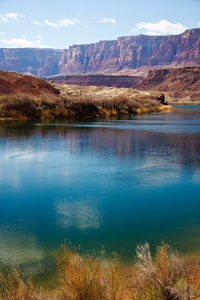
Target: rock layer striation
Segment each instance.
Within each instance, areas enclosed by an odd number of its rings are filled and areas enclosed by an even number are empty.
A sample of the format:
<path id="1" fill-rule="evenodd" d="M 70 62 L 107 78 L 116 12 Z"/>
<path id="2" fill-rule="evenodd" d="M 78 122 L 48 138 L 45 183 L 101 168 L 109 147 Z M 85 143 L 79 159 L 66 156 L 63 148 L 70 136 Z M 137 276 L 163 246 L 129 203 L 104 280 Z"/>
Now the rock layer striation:
<path id="1" fill-rule="evenodd" d="M 200 93 L 200 66 L 194 66 L 192 67 L 175 68 L 165 69 L 158 69 L 152 70 L 148 72 L 148 76 L 139 84 L 136 87 L 141 90 L 172 91 L 177 91 L 181 92 L 190 91 L 199 91 Z"/>
<path id="2" fill-rule="evenodd" d="M 67 84 L 68 85 L 89 86 L 106 86 L 111 87 L 111 86 L 119 88 L 131 88 L 138 84 L 142 82 L 143 78 L 142 77 L 126 76 L 101 75 L 98 74 L 94 75 L 71 75 L 55 77 L 49 77 L 45 79 L 50 80 L 52 80 L 57 83 Z"/>
<path id="3" fill-rule="evenodd" d="M 88 74 L 92 73 L 113 74 L 117 73 L 126 74 L 135 70 L 142 69 L 146 71 L 150 69 L 168 66 L 172 67 L 176 66 L 200 65 L 200 28 L 188 30 L 179 35 L 161 36 L 149 36 L 143 35 L 135 36 L 121 37 L 116 40 L 110 41 L 101 41 L 97 43 L 85 45 L 74 45 L 64 50 L 42 49 L 0 49 L 0 69 L 22 73 L 32 74 L 41 77 L 46 77 L 51 75 L 64 74 Z"/>

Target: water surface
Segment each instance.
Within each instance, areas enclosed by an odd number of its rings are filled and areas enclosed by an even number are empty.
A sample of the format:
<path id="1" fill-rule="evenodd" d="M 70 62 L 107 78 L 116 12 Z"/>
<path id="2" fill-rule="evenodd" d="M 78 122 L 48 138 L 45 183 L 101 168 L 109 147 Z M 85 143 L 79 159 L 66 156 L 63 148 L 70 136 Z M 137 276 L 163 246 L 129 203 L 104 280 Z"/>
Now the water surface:
<path id="1" fill-rule="evenodd" d="M 121 254 L 124 262 L 133 261 L 136 245 L 148 241 L 154 249 L 163 240 L 179 250 L 183 254 L 200 253 L 200 107 L 178 106 L 172 112 L 127 118 L 90 121 L 37 121 L 0 123 L 0 260 L 15 265 L 27 265 L 42 272 L 53 263 L 52 254 L 65 240 L 81 246 L 82 252 L 91 252 L 104 246 L 108 254 L 114 250 Z"/>

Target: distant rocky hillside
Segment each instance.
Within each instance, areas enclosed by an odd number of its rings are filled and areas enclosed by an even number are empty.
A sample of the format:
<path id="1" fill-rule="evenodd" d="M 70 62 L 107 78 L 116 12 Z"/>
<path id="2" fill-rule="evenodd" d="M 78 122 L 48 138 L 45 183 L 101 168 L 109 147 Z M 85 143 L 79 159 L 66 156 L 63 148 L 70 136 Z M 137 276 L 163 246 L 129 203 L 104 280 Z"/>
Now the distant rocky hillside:
<path id="1" fill-rule="evenodd" d="M 164 69 L 158 69 L 152 70 L 148 72 L 148 76 L 139 84 L 134 87 L 140 90 L 157 91 L 164 92 L 166 99 L 169 103 L 177 102 L 182 103 L 186 103 L 190 104 L 191 101 L 194 104 L 200 103 L 200 66 L 195 66 L 191 67 L 176 68 Z"/>
<path id="2" fill-rule="evenodd" d="M 165 69 L 158 69 L 152 70 L 148 72 L 148 76 L 138 85 L 137 84 L 137 88 L 141 90 L 172 91 L 177 91 L 181 92 L 188 91 L 200 91 L 200 66 L 194 66 L 192 67 L 175 68 Z"/>
<path id="3" fill-rule="evenodd" d="M 1 47 L 0 52 L 0 69 L 13 72 L 21 73 L 29 75 L 34 75 L 40 77 L 45 77 L 50 75 L 57 74 L 60 72 L 59 64 L 60 60 L 61 62 L 63 50 L 43 49 L 23 48 L 19 48 L 15 49 L 11 48 L 6 49 Z"/>
<path id="4" fill-rule="evenodd" d="M 88 86 L 104 86 L 122 88 L 131 88 L 140 83 L 143 79 L 142 77 L 124 76 L 103 75 L 95 74 L 97 75 L 70 75 L 45 78 L 48 80 L 52 80 L 57 83 L 61 83 L 69 85 Z"/>
<path id="5" fill-rule="evenodd" d="M 200 65 L 200 28 L 187 30 L 183 34 L 166 36 L 149 36 L 143 35 L 135 36 L 121 37 L 113 41 L 101 41 L 95 44 L 83 45 L 74 45 L 65 50 L 39 49 L 0 49 L 0 69 L 22 73 L 33 74 L 40 77 L 45 77 L 60 74 L 64 75 L 71 74 L 92 74 L 96 73 L 107 74 L 132 74 L 139 72 L 146 72 L 150 69 L 162 67 L 173 67 L 193 65 Z"/>
<path id="6" fill-rule="evenodd" d="M 49 84 L 45 81 L 35 77 L 31 76 L 24 75 L 11 72 L 8 72 L 0 70 L 0 95 L 11 95 L 15 96 L 22 95 L 27 95 L 38 96 L 43 95 L 54 96 L 54 97 L 59 95 L 59 90 L 55 88 L 51 85 Z"/>

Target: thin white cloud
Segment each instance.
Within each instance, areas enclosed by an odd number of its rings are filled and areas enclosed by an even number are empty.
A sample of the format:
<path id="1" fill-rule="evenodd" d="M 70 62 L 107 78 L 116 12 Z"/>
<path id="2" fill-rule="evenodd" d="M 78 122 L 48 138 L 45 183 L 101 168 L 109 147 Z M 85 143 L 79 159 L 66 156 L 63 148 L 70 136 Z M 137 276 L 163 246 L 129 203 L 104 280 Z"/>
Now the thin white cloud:
<path id="1" fill-rule="evenodd" d="M 166 20 L 161 20 L 157 23 L 153 23 L 149 22 L 148 23 L 144 22 L 140 23 L 137 23 L 137 28 L 131 30 L 132 32 L 136 32 L 140 30 L 146 30 L 145 34 L 152 35 L 171 34 L 179 34 L 183 32 L 187 29 L 187 27 L 180 23 L 172 23 Z"/>
<path id="2" fill-rule="evenodd" d="M 16 13 L 7 13 L 6 16 L 10 19 L 18 20 L 18 17 L 20 17 L 20 14 Z"/>
<path id="3" fill-rule="evenodd" d="M 35 20 L 31 23 L 33 24 L 41 26 L 42 26 L 45 25 L 40 22 L 36 20 Z"/>
<path id="4" fill-rule="evenodd" d="M 200 22 L 198 24 L 200 27 Z"/>
<path id="5" fill-rule="evenodd" d="M 10 13 L 4 14 L 0 14 L 0 22 L 5 23 L 7 23 L 11 21 L 18 21 L 20 17 L 22 17 L 24 16 L 17 13 L 12 12 Z"/>
<path id="6" fill-rule="evenodd" d="M 1 42 L 11 47 L 12 48 L 30 48 L 34 47 L 41 48 L 45 48 L 45 47 L 41 42 L 41 38 L 38 37 L 38 39 L 34 41 L 23 38 L 4 39 L 1 40 Z"/>
<path id="7" fill-rule="evenodd" d="M 99 22 L 104 23 L 114 23 L 112 24 L 116 23 L 116 20 L 113 18 L 109 18 L 103 17 L 101 21 Z"/>
<path id="8" fill-rule="evenodd" d="M 65 18 L 60 20 L 59 20 L 55 22 L 51 22 L 47 20 L 44 21 L 46 25 L 51 26 L 57 28 L 72 26 L 78 25 L 76 24 L 81 22 L 79 21 L 81 20 L 75 19 L 69 19 Z"/>
<path id="9" fill-rule="evenodd" d="M 86 27 L 90 27 L 86 24 L 84 24 L 83 27 L 88 28 Z"/>

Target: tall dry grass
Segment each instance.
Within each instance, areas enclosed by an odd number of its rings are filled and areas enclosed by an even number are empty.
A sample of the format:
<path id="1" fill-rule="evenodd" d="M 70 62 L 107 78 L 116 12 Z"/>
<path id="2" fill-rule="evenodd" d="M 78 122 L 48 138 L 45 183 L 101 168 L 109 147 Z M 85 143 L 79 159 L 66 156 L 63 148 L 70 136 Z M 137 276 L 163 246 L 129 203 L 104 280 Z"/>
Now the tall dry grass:
<path id="1" fill-rule="evenodd" d="M 41 289 L 35 288 L 34 286 L 34 282 L 32 278 L 32 277 L 25 278 L 25 277 L 20 270 L 21 269 L 16 268 L 11 271 L 4 265 L 1 265 L 0 270 L 0 299 L 3 300 L 34 300 L 32 299 L 39 300 L 49 300 L 54 299 L 50 297 Z"/>
<path id="2" fill-rule="evenodd" d="M 107 95 L 106 92 L 109 93 L 106 89 L 102 95 L 98 95 L 98 90 L 90 94 L 84 94 L 82 90 L 78 92 L 74 86 L 74 90 L 66 94 L 61 97 L 44 94 L 45 95 L 36 96 L 27 94 L 11 95 L 0 95 L 0 118 L 14 118 L 18 119 L 29 118 L 56 118 L 99 117 L 123 115 L 134 115 L 155 112 L 159 112 L 162 107 L 161 102 L 153 95 L 147 95 L 134 93 L 129 90 L 124 94 L 114 95 L 113 93 Z"/>
<path id="3" fill-rule="evenodd" d="M 146 244 L 137 246 L 135 264 L 131 273 L 131 280 L 128 272 L 126 274 L 120 265 L 120 259 L 116 253 L 109 259 L 105 259 L 105 254 L 103 250 L 99 255 L 80 255 L 80 249 L 65 243 L 58 249 L 55 255 L 55 259 L 57 266 L 57 275 L 60 279 L 61 285 L 57 291 L 48 293 L 41 289 L 35 288 L 33 278 L 23 275 L 19 269 L 15 269 L 11 272 L 6 266 L 0 265 L 0 300 L 28 300 L 35 299 L 48 300 L 52 299 L 63 300 L 193 300 L 200 299 L 200 283 L 199 279 L 200 273 L 200 268 L 198 264 L 193 265 L 190 263 L 188 264 L 178 252 L 171 249 L 168 244 L 164 243 L 157 247 L 155 259 L 153 259 L 148 242 Z"/>
<path id="4" fill-rule="evenodd" d="M 58 273 L 59 278 L 62 283 L 63 289 L 62 299 L 81 300 L 113 300 L 120 299 L 121 294 L 122 280 L 122 270 L 119 264 L 119 259 L 117 254 L 113 254 L 113 258 L 108 261 L 104 262 L 103 259 L 104 253 L 102 252 L 100 256 L 94 255 L 80 255 L 80 250 L 70 244 L 68 246 L 65 242 L 60 248 L 56 254 L 55 259 L 57 265 Z"/>
<path id="5" fill-rule="evenodd" d="M 140 299 L 151 300 L 155 299 L 162 300 L 188 300 L 195 299 L 199 296 L 199 292 L 196 287 L 195 282 L 191 277 L 190 268 L 186 264 L 184 259 L 177 251 L 173 251 L 166 243 L 162 243 L 162 245 L 157 247 L 156 256 L 156 260 L 154 263 L 151 253 L 149 244 L 145 243 L 144 245 L 138 245 L 136 251 L 136 255 L 135 266 L 132 273 L 131 288 L 133 299 Z"/>

